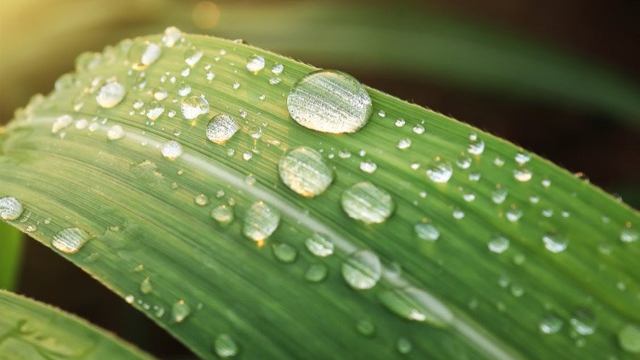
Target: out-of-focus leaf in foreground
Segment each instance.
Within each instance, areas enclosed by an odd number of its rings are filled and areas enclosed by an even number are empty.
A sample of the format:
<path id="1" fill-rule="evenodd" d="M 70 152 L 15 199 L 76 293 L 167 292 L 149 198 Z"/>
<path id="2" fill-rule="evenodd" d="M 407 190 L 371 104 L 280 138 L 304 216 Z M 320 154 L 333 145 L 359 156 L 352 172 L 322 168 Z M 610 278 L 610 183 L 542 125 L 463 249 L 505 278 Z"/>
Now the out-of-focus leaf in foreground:
<path id="1" fill-rule="evenodd" d="M 121 340 L 77 317 L 52 307 L 12 293 L 0 290 L 0 347 L 0 359 L 23 360 L 72 359 L 152 359 L 149 356 Z"/>
<path id="2" fill-rule="evenodd" d="M 22 235 L 18 230 L 3 222 L 4 223 L 0 223 L 0 289 L 13 289 L 16 284 L 20 268 L 22 249 Z"/>
<path id="3" fill-rule="evenodd" d="M 169 28 L 165 35 L 126 40 L 100 54 L 83 55 L 78 61 L 78 73 L 62 77 L 52 95 L 37 97 L 10 123 L 0 141 L 0 187 L 7 220 L 20 229 L 38 225 L 30 235 L 70 260 L 138 308 L 204 358 L 236 356 L 266 359 L 301 358 L 473 358 L 511 359 L 522 358 L 569 359 L 584 357 L 632 359 L 635 326 L 640 323 L 638 213 L 608 194 L 539 157 L 498 138 L 447 117 L 358 84 L 338 71 L 310 74 L 317 68 L 238 42 L 185 34 Z M 352 133 L 337 135 L 307 129 L 336 130 L 339 124 Z M 351 122 L 324 123 L 336 111 Z M 291 120 L 289 112 L 297 115 L 306 128 Z M 29 221 L 20 222 L 23 211 L 31 213 Z"/>

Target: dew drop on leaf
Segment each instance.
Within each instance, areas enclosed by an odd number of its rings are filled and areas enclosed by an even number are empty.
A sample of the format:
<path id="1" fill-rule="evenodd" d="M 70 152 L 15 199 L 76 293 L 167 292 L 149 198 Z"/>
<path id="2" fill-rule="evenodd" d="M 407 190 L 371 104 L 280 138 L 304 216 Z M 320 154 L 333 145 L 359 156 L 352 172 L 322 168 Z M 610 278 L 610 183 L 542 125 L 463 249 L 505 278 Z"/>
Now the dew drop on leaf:
<path id="1" fill-rule="evenodd" d="M 558 332 L 562 329 L 563 325 L 563 321 L 558 317 L 551 314 L 546 316 L 540 321 L 539 326 L 539 330 L 544 334 L 554 334 Z"/>
<path id="2" fill-rule="evenodd" d="M 377 164 L 374 162 L 370 160 L 365 160 L 361 162 L 359 166 L 360 170 L 366 173 L 370 174 L 374 173 L 377 169 Z"/>
<path id="3" fill-rule="evenodd" d="M 140 64 L 146 67 L 152 64 L 160 57 L 161 53 L 161 48 L 158 44 L 150 42 L 147 45 L 141 56 L 140 60 Z"/>
<path id="4" fill-rule="evenodd" d="M 72 121 L 73 123 L 73 118 L 69 115 L 65 114 L 64 115 L 58 116 L 54 121 L 52 125 L 51 131 L 54 135 L 55 134 L 71 125 Z"/>
<path id="5" fill-rule="evenodd" d="M 403 337 L 401 337 L 397 340 L 396 344 L 396 348 L 399 353 L 405 355 L 405 354 L 409 354 L 412 350 L 412 346 L 411 342 L 407 339 Z"/>
<path id="6" fill-rule="evenodd" d="M 170 160 L 174 160 L 181 156 L 183 152 L 182 146 L 177 141 L 171 140 L 161 145 L 161 152 L 162 156 Z"/>
<path id="7" fill-rule="evenodd" d="M 296 261 L 297 255 L 297 250 L 292 246 L 288 244 L 284 243 L 276 243 L 272 245 L 272 248 L 275 258 L 284 263 L 292 263 Z"/>
<path id="8" fill-rule="evenodd" d="M 374 335 L 376 329 L 374 323 L 371 321 L 367 319 L 361 319 L 363 320 L 359 320 L 356 324 L 356 330 L 361 334 L 368 337 Z"/>
<path id="9" fill-rule="evenodd" d="M 222 335 L 217 336 L 214 342 L 214 350 L 217 356 L 221 358 L 229 358 L 233 357 L 237 355 L 239 350 L 238 346 L 234 340 L 229 335 L 225 334 L 220 334 Z"/>
<path id="10" fill-rule="evenodd" d="M 526 182 L 530 181 L 533 175 L 533 173 L 529 170 L 525 168 L 521 168 L 519 169 L 515 169 L 514 172 L 514 177 L 517 181 L 522 182 Z"/>
<path id="11" fill-rule="evenodd" d="M 425 223 L 419 223 L 414 226 L 415 232 L 418 238 L 428 241 L 432 242 L 438 240 L 440 233 L 436 227 L 431 224 Z"/>
<path id="12" fill-rule="evenodd" d="M 208 140 L 217 144 L 223 144 L 233 137 L 235 133 L 239 130 L 239 127 L 235 120 L 230 115 L 226 114 L 218 114 L 211 119 L 207 125 L 206 130 L 206 136 Z"/>
<path id="13" fill-rule="evenodd" d="M 113 141 L 118 140 L 124 137 L 125 135 L 124 129 L 119 125 L 114 125 L 108 129 L 107 134 L 107 139 Z"/>
<path id="14" fill-rule="evenodd" d="M 8 196 L 0 197 L 0 218 L 6 221 L 10 221 L 18 219 L 22 214 L 24 210 L 21 202 L 14 197 Z"/>
<path id="15" fill-rule="evenodd" d="M 312 148 L 302 146 L 293 149 L 285 154 L 280 160 L 278 166 L 279 174 L 280 178 L 285 185 L 296 193 L 305 197 L 314 197 L 324 192 L 333 181 L 333 171 L 327 164 L 320 153 Z"/>
<path id="16" fill-rule="evenodd" d="M 254 241 L 261 241 L 267 239 L 278 227 L 280 220 L 280 216 L 279 212 L 262 201 L 257 201 L 252 204 L 245 214 L 243 225 L 243 235 Z"/>
<path id="17" fill-rule="evenodd" d="M 78 252 L 85 244 L 89 240 L 90 236 L 87 232 L 78 228 L 74 227 L 64 229 L 54 235 L 51 244 L 55 249 L 62 252 L 66 254 L 74 254 Z"/>
<path id="18" fill-rule="evenodd" d="M 201 95 L 193 95 L 182 99 L 180 106 L 181 112 L 184 119 L 188 120 L 192 120 L 203 114 L 209 113 L 209 104 L 205 97 Z"/>
<path id="19" fill-rule="evenodd" d="M 149 277 L 147 277 L 141 282 L 140 287 L 140 291 L 144 294 L 148 294 L 152 292 L 153 288 Z"/>
<path id="20" fill-rule="evenodd" d="M 509 247 L 510 243 L 508 239 L 502 236 L 497 236 L 492 239 L 489 241 L 488 246 L 489 250 L 494 253 L 500 254 L 506 251 Z"/>
<path id="21" fill-rule="evenodd" d="M 394 203 L 390 194 L 386 191 L 381 189 L 369 182 L 364 181 L 356 184 L 344 191 L 341 198 L 342 207 L 346 214 L 353 219 L 361 221 L 367 224 L 382 223 L 390 217 L 394 209 Z"/>
<path id="22" fill-rule="evenodd" d="M 248 59 L 246 66 L 246 69 L 250 72 L 256 74 L 263 69 L 264 69 L 265 65 L 265 60 L 262 56 L 254 55 Z"/>
<path id="23" fill-rule="evenodd" d="M 173 319 L 176 323 L 180 323 L 181 322 L 190 315 L 191 311 L 191 309 L 189 305 L 183 300 L 180 300 L 173 304 L 171 311 L 171 315 Z"/>
<path id="24" fill-rule="evenodd" d="M 639 237 L 638 232 L 630 228 L 623 228 L 623 229 L 620 234 L 620 240 L 624 243 L 631 243 L 637 241 Z"/>
<path id="25" fill-rule="evenodd" d="M 334 251 L 334 244 L 324 236 L 318 233 L 314 233 L 313 235 L 306 239 L 305 244 L 308 250 L 314 255 L 321 257 L 326 257 L 332 255 Z"/>
<path id="26" fill-rule="evenodd" d="M 354 289 L 360 290 L 373 288 L 378 282 L 380 280 L 382 269 L 381 263 L 378 256 L 373 252 L 369 250 L 362 250 L 356 252 L 343 262 L 342 267 L 342 275 L 346 282 Z"/>
<path id="27" fill-rule="evenodd" d="M 177 28 L 173 26 L 170 26 L 165 29 L 162 39 L 163 44 L 167 47 L 173 47 L 182 37 L 182 32 Z"/>
<path id="28" fill-rule="evenodd" d="M 221 225 L 225 225 L 231 223 L 234 219 L 234 215 L 233 211 L 231 207 L 223 204 L 216 207 L 211 211 L 211 217 Z"/>
<path id="29" fill-rule="evenodd" d="M 545 248 L 549 251 L 553 253 L 558 253 L 563 252 L 567 247 L 569 241 L 554 234 L 545 234 L 542 238 Z"/>
<path id="30" fill-rule="evenodd" d="M 623 350 L 632 353 L 640 353 L 640 327 L 636 325 L 628 324 L 621 329 L 618 333 L 618 341 L 620 345 Z"/>
<path id="31" fill-rule="evenodd" d="M 349 75 L 342 72 L 323 70 L 308 74 L 296 83 L 287 98 L 287 108 L 294 121 L 307 128 L 322 132 L 339 134 L 356 132 L 366 124 L 372 114 L 372 101 L 363 85 Z"/>
<path id="32" fill-rule="evenodd" d="M 432 164 L 430 165 L 426 171 L 427 176 L 434 182 L 439 183 L 447 183 L 453 174 L 453 170 L 451 164 L 447 162 L 441 160 L 437 160 Z"/>
<path id="33" fill-rule="evenodd" d="M 327 267 L 323 264 L 317 263 L 319 264 L 313 264 L 308 267 L 305 273 L 305 279 L 310 282 L 321 282 L 327 277 L 328 271 Z"/>
<path id="34" fill-rule="evenodd" d="M 191 48 L 185 51 L 184 60 L 187 65 L 192 68 L 200 61 L 204 53 L 200 50 L 195 48 Z"/>
<path id="35" fill-rule="evenodd" d="M 445 326 L 453 320 L 453 315 L 450 310 L 429 294 L 421 289 L 413 287 L 407 287 L 400 289 L 385 290 L 378 295 L 381 302 L 385 307 L 395 314 L 405 319 L 414 321 L 425 322 L 435 326 Z"/>
<path id="36" fill-rule="evenodd" d="M 570 324 L 577 333 L 584 336 L 593 334 L 596 330 L 596 320 L 593 314 L 590 310 L 583 308 L 578 308 L 573 314 L 570 320 Z"/>
<path id="37" fill-rule="evenodd" d="M 124 98 L 126 94 L 126 90 L 123 85 L 116 81 L 109 81 L 101 87 L 96 97 L 96 101 L 98 105 L 104 108 L 112 108 L 119 104 Z"/>

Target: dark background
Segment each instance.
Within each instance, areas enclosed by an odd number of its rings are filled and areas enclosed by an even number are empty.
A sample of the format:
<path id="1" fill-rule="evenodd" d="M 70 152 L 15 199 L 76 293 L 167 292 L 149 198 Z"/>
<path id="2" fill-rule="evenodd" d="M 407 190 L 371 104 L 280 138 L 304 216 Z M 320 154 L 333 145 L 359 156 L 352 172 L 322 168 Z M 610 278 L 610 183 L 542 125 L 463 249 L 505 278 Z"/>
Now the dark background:
<path id="1" fill-rule="evenodd" d="M 640 131 L 629 123 L 617 122 L 603 114 L 589 113 L 567 107 L 537 104 L 449 86 L 423 79 L 398 79 L 390 74 L 368 73 L 352 69 L 346 69 L 363 82 L 395 95 L 430 107 L 516 143 L 574 172 L 583 172 L 595 184 L 613 193 L 621 195 L 626 201 L 637 208 L 640 203 Z M 605 1 L 569 0 L 433 0 L 415 3 L 426 11 L 435 8 L 447 14 L 484 23 L 527 39 L 532 39 L 604 65 L 635 80 L 640 81 L 640 1 L 630 0 Z M 120 335 L 146 350 L 163 358 L 192 358 L 186 349 L 148 319 L 86 274 L 35 241 L 27 241 L 18 292 L 70 311 Z M 380 6 L 393 6 L 393 1 Z M 48 92 L 49 86 L 40 90 Z"/>

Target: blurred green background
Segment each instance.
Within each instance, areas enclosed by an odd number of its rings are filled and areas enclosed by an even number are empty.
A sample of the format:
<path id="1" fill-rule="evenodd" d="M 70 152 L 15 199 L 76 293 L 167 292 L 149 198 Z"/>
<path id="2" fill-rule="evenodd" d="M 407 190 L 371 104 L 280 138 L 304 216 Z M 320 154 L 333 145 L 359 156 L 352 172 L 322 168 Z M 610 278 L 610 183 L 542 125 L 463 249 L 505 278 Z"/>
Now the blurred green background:
<path id="1" fill-rule="evenodd" d="M 640 205 L 640 32 L 640 1 L 546 0 L 310 1 L 255 0 L 251 1 L 93 0 L 2 0 L 0 10 L 0 125 L 9 121 L 15 109 L 24 105 L 34 93 L 48 93 L 59 76 L 74 69 L 74 59 L 84 51 L 97 51 L 126 37 L 159 32 L 171 24 L 188 31 L 244 40 L 252 44 L 319 66 L 347 71 L 366 84 L 477 126 L 529 149 L 574 172 L 582 172 L 597 185 L 621 197 L 636 208 Z M 65 308 L 123 336 L 162 358 L 190 358 L 187 351 L 143 316 L 89 277 L 34 241 L 26 241 L 16 291 Z M 14 239 L 3 238 L 0 246 L 0 285 L 11 286 L 10 268 L 21 250 Z"/>

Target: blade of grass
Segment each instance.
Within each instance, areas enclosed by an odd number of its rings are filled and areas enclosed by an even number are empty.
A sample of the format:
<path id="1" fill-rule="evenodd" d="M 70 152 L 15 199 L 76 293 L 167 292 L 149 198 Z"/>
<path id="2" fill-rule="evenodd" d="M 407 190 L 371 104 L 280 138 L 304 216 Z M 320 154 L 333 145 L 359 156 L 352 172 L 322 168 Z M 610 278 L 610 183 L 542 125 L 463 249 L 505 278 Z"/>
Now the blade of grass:
<path id="1" fill-rule="evenodd" d="M 543 358 L 568 359 L 585 356 L 631 358 L 618 344 L 615 336 L 627 325 L 640 322 L 638 306 L 640 286 L 635 259 L 640 255 L 637 241 L 620 235 L 637 235 L 638 213 L 595 187 L 552 164 L 509 143 L 447 117 L 369 88 L 375 112 L 368 125 L 355 134 L 335 136 L 312 132 L 295 124 L 288 116 L 285 99 L 293 84 L 315 68 L 248 45 L 191 34 L 183 45 L 163 49 L 159 60 L 142 73 L 135 70 L 136 50 L 159 35 L 124 43 L 108 50 L 90 70 L 80 62 L 80 72 L 48 97 L 37 97 L 10 125 L 0 141 L 0 184 L 4 194 L 17 197 L 32 214 L 29 222 L 12 222 L 22 230 L 31 222 L 39 226 L 31 235 L 46 245 L 64 229 L 79 227 L 93 238 L 76 254 L 63 255 L 130 302 L 204 358 L 213 358 L 228 335 L 235 341 L 243 358 L 321 358 L 353 357 L 387 359 L 408 351 L 414 358 Z M 280 183 L 276 166 L 285 150 L 302 145 L 318 149 L 335 169 L 336 178 L 327 192 L 313 199 L 302 199 Z M 355 183 L 365 179 L 390 192 L 396 204 L 395 214 L 382 225 L 363 225 L 347 217 L 340 208 L 341 193 Z M 355 249 L 369 249 L 383 261 L 382 279 L 375 289 L 354 291 L 342 278 L 343 265 Z M 261 199 L 282 214 L 281 224 L 271 238 L 256 243 L 241 236 L 249 205 Z M 237 117 L 242 129 L 224 147 L 205 140 L 206 120 L 220 111 Z M 182 119 L 178 89 L 191 88 L 191 96 L 205 95 L 211 107 L 206 116 L 192 121 Z M 106 80 L 114 77 L 128 89 L 124 101 L 110 110 L 96 106 L 96 92 Z M 335 243 L 335 255 L 320 259 L 310 254 L 303 243 L 314 233 L 323 233 Z M 424 173 L 441 160 L 456 168 L 447 184 L 432 183 Z M 232 208 L 236 219 L 226 227 L 211 219 L 210 211 L 223 204 Z M 184 153 L 174 161 L 162 158 L 160 148 L 169 139 L 180 141 Z M 416 236 L 414 225 L 429 222 L 441 233 L 438 241 L 426 241 Z M 564 324 L 560 332 L 546 336 L 538 329 L 551 314 Z M 511 239 L 508 250 L 500 255 L 489 250 L 488 243 L 499 234 Z M 256 75 L 244 69 L 251 55 L 264 56 L 267 67 Z M 543 243 L 545 234 L 569 245 L 565 251 L 552 254 Z M 313 265 L 327 269 L 328 277 L 317 283 L 304 279 Z M 189 71 L 184 57 L 193 47 L 203 51 L 203 59 Z M 481 155 L 466 155 L 472 133 L 485 144 Z M 439 325 L 407 319 L 416 314 L 408 309 L 441 319 Z M 370 175 L 358 168 L 363 159 L 377 163 L 377 170 Z M 165 110 L 160 118 L 150 122 L 144 114 L 160 105 Z M 284 243 L 296 250 L 296 258 L 276 256 Z M 403 292 L 407 284 L 416 288 L 389 304 L 389 291 Z M 279 83 L 272 80 L 271 65 L 284 64 Z M 532 179 L 517 182 L 514 171 L 530 170 Z M 64 129 L 59 117 L 67 114 L 77 121 Z M 123 139 L 107 140 L 107 132 L 116 132 L 122 126 Z M 404 152 L 395 146 L 404 137 L 413 141 Z M 505 201 L 496 201 L 496 189 L 509 191 Z M 469 156 L 470 166 L 455 167 L 461 157 Z M 411 129 L 423 125 L 425 134 Z M 170 96 L 161 101 L 163 90 Z"/>
<path id="2" fill-rule="evenodd" d="M 77 317 L 50 306 L 35 301 L 0 289 L 0 352 L 2 358 L 18 360 L 53 359 L 151 359 L 151 357 L 123 341 Z"/>
<path id="3" fill-rule="evenodd" d="M 13 290 L 17 283 L 20 270 L 23 243 L 20 231 L 5 223 L 0 223 L 0 289 Z"/>

